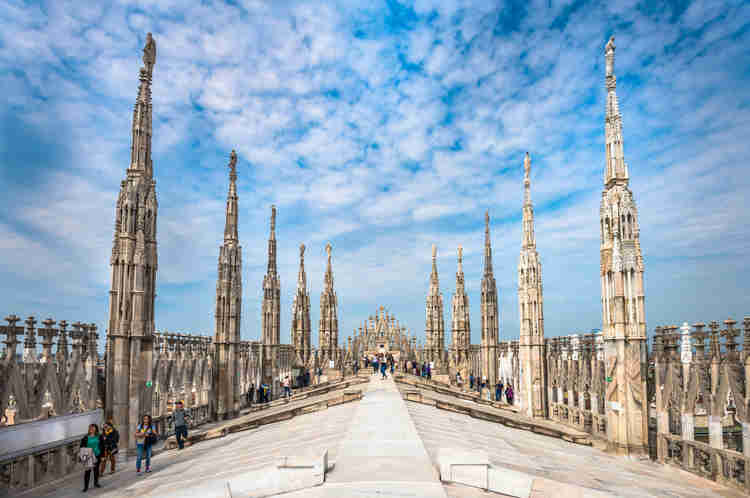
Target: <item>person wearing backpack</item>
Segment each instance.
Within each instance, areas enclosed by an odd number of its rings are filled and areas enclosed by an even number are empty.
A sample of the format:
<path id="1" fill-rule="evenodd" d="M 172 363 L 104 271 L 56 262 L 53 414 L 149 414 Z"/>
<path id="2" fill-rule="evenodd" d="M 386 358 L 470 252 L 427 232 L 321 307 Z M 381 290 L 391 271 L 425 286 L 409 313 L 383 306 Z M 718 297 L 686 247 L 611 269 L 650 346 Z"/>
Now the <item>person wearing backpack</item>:
<path id="1" fill-rule="evenodd" d="M 102 435 L 103 447 L 103 456 L 101 460 L 100 476 L 104 475 L 105 473 L 107 462 L 111 462 L 111 473 L 114 474 L 115 472 L 116 454 L 118 453 L 119 433 L 114 427 L 112 420 L 111 419 L 103 425 Z"/>
<path id="2" fill-rule="evenodd" d="M 84 475 L 84 484 L 83 493 L 88 491 L 92 470 L 94 477 L 94 487 L 100 488 L 99 479 L 99 470 L 101 463 L 101 458 L 104 447 L 104 443 L 100 434 L 97 424 L 89 424 L 88 433 L 81 439 L 80 446 L 81 449 L 90 449 L 89 455 L 93 454 L 93 462 L 91 458 L 86 459 L 86 469 Z"/>
<path id="3" fill-rule="evenodd" d="M 145 473 L 151 473 L 151 464 L 152 445 L 157 441 L 158 433 L 152 423 L 150 415 L 144 415 L 142 419 L 142 423 L 137 426 L 135 437 L 137 448 L 136 471 L 140 476 L 141 462 L 145 456 L 146 464 Z"/>

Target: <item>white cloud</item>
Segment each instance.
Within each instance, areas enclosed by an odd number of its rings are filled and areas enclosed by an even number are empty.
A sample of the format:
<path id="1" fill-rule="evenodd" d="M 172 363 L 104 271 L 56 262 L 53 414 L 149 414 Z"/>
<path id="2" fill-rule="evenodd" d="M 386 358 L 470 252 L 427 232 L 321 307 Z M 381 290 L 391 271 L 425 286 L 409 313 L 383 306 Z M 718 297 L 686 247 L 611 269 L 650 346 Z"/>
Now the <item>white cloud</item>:
<path id="1" fill-rule="evenodd" d="M 747 30 L 741 31 L 748 7 L 740 3 L 694 2 L 675 21 L 669 9 L 648 14 L 622 3 L 581 7 L 562 20 L 568 1 L 530 7 L 511 32 L 497 23 L 503 16 L 492 2 L 416 1 L 412 7 L 419 17 L 412 29 L 387 29 L 382 11 L 314 1 L 293 3 L 245 1 L 240 7 L 217 1 L 204 5 L 173 2 L 122 2 L 108 6 L 53 2 L 43 8 L 4 2 L 0 6 L 0 63 L 5 100 L 0 108 L 65 143 L 73 157 L 38 160 L 52 171 L 32 186 L 8 172 L 7 190 L 14 200 L 0 219 L 3 261 L 0 271 L 18 278 L 13 294 L 3 294 L 10 311 L 40 307 L 87 313 L 104 326 L 114 198 L 129 159 L 130 125 L 145 31 L 153 31 L 159 49 L 154 76 L 154 157 L 160 205 L 159 325 L 210 332 L 216 257 L 223 229 L 227 154 L 234 147 L 240 156 L 240 234 L 245 253 L 245 336 L 257 337 L 259 287 L 265 267 L 269 204 L 279 205 L 279 260 L 286 311 L 296 279 L 298 243 L 309 243 L 308 272 L 315 303 L 323 277 L 322 246 L 331 239 L 343 332 L 379 303 L 387 304 L 414 331 L 420 331 L 429 269 L 429 245 L 437 242 L 444 299 L 449 300 L 455 271 L 455 247 L 462 243 L 476 337 L 478 333 L 478 283 L 481 278 L 484 208 L 492 213 L 495 270 L 503 302 L 503 338 L 517 331 L 516 268 L 520 241 L 521 155 L 528 149 L 533 157 L 533 198 L 537 207 L 537 238 L 544 265 L 548 333 L 555 334 L 598 324 L 598 208 L 603 158 L 603 44 L 617 20 L 617 75 L 627 157 L 641 217 L 642 243 L 647 263 L 647 306 L 650 323 L 684 321 L 696 309 L 715 314 L 744 313 L 730 307 L 747 294 L 747 269 L 741 263 L 748 249 L 750 220 L 743 207 L 748 180 L 738 159 L 748 155 L 747 128 Z M 354 36 L 359 26 L 367 27 L 364 39 Z M 283 338 L 288 332 L 288 316 L 282 316 Z M 424 69 L 407 70 L 402 59 Z M 74 296 L 55 306 L 55 296 Z M 49 267 L 44 287 L 37 282 Z M 694 305 L 702 299 L 715 308 Z M 731 270 L 746 277 L 730 279 Z M 706 281 L 721 291 L 707 290 Z"/>

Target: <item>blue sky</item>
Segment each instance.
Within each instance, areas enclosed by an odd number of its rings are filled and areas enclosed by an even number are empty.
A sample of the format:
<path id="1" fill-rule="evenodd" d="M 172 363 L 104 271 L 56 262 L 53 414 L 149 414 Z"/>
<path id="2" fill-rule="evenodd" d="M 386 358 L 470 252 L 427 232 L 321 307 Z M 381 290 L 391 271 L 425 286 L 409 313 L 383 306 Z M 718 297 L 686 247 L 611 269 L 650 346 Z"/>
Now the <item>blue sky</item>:
<path id="1" fill-rule="evenodd" d="M 521 240 L 522 160 L 525 150 L 532 155 L 532 197 L 535 203 L 537 243 L 543 266 L 546 335 L 553 336 L 600 328 L 599 209 L 604 159 L 604 46 L 611 33 L 617 37 L 616 71 L 631 184 L 639 209 L 645 272 L 647 326 L 726 319 L 750 314 L 750 216 L 747 209 L 750 103 L 750 3 L 738 1 L 664 2 L 515 2 L 463 1 L 309 2 L 215 1 L 55 2 L 34 3 L 0 0 L 0 118 L 0 266 L 2 313 L 94 322 L 105 330 L 115 200 L 129 160 L 131 119 L 145 34 L 152 31 L 158 45 L 153 88 L 155 175 L 159 200 L 159 263 L 156 323 L 159 330 L 212 334 L 217 255 L 223 235 L 229 150 L 237 149 L 244 289 L 242 335 L 247 339 L 259 338 L 261 285 L 265 270 L 270 204 L 278 205 L 277 233 L 282 291 L 282 342 L 288 342 L 300 242 L 305 244 L 315 344 L 327 241 L 331 241 L 342 339 L 382 303 L 419 337 L 424 337 L 424 304 L 429 281 L 431 243 L 438 245 L 438 265 L 448 330 L 458 245 L 463 245 L 467 292 L 470 298 L 473 342 L 478 343 L 484 212 L 491 211 L 495 273 L 501 298 L 501 340 L 518 337 L 517 266 Z"/>

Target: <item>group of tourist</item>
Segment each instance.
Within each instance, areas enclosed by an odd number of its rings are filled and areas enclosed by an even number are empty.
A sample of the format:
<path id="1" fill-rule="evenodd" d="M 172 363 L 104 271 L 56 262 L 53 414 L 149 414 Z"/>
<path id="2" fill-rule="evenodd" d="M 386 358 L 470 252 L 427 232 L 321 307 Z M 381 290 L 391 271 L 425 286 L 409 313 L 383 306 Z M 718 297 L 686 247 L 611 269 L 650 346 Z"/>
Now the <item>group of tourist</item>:
<path id="1" fill-rule="evenodd" d="M 381 380 L 388 378 L 387 373 L 389 369 L 392 376 L 395 370 L 395 360 L 391 353 L 380 353 L 369 357 L 365 356 L 363 359 L 366 368 L 371 365 L 373 369 L 373 375 L 376 375 L 380 370 L 381 376 Z"/>
<path id="2" fill-rule="evenodd" d="M 506 400 L 508 404 L 513 404 L 514 394 L 512 385 L 509 383 L 505 386 L 504 381 L 501 379 L 497 381 L 495 388 L 495 401 L 501 401 L 503 393 L 505 393 Z M 481 394 L 482 389 L 488 387 L 487 382 L 487 378 L 485 375 L 480 379 L 474 376 L 473 372 L 469 374 L 469 389 L 474 390 L 476 384 L 477 392 Z M 460 373 L 461 372 L 456 372 L 456 383 L 460 390 L 463 386 L 464 381 Z"/>
<path id="3" fill-rule="evenodd" d="M 101 433 L 97 424 L 90 424 L 87 435 L 82 438 L 80 443 L 79 460 L 83 463 L 85 468 L 84 477 L 84 485 L 83 492 L 87 492 L 91 481 L 91 476 L 93 472 L 93 485 L 98 488 L 101 487 L 99 480 L 100 475 L 104 475 L 107 462 L 111 462 L 111 473 L 115 472 L 116 455 L 118 452 L 119 434 L 110 420 L 103 425 L 103 429 Z"/>
<path id="4" fill-rule="evenodd" d="M 111 474 L 115 473 L 116 465 L 116 456 L 119 451 L 119 433 L 115 427 L 113 422 L 110 418 L 103 424 L 101 432 L 97 424 L 89 424 L 88 433 L 80 441 L 79 460 L 85 467 L 83 492 L 87 492 L 93 475 L 93 487 L 100 488 L 99 478 L 105 474 L 107 463 L 110 462 Z M 159 434 L 156 427 L 153 423 L 150 415 L 144 415 L 134 434 L 137 452 L 136 465 L 136 474 L 141 475 L 142 462 L 145 458 L 145 473 L 151 473 L 151 459 L 153 446 L 158 440 Z M 178 401 L 173 412 L 175 435 L 180 450 L 184 449 L 184 440 L 188 437 L 187 427 L 190 416 L 185 410 L 182 401 Z"/>

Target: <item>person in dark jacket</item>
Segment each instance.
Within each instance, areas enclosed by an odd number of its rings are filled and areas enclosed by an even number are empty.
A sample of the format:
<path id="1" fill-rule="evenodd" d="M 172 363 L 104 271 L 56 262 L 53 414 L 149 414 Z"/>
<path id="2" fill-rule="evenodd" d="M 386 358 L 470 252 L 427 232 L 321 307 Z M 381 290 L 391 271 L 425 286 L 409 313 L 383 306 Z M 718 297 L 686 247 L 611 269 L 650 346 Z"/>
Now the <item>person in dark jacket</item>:
<path id="1" fill-rule="evenodd" d="M 80 448 L 92 448 L 96 460 L 92 469 L 91 469 L 87 469 L 84 474 L 84 485 L 83 492 L 87 492 L 89 485 L 92 470 L 94 475 L 94 485 L 96 488 L 100 488 L 99 479 L 99 470 L 101 463 L 101 459 L 104 443 L 100 434 L 98 426 L 95 424 L 91 424 L 88 430 L 88 434 L 81 439 Z"/>
<path id="2" fill-rule="evenodd" d="M 105 474 L 106 467 L 108 460 L 111 464 L 111 474 L 115 473 L 116 454 L 118 453 L 119 437 L 119 432 L 114 427 L 112 420 L 111 419 L 103 425 L 102 435 L 103 447 L 103 455 L 101 461 L 100 476 Z"/>

